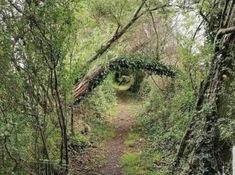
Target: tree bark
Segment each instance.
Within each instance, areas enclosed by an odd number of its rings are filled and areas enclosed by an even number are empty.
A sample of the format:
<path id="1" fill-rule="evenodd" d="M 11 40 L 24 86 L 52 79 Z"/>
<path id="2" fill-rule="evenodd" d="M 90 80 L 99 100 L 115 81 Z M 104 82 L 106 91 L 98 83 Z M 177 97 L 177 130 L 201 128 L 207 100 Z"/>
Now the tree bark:
<path id="1" fill-rule="evenodd" d="M 162 64 L 157 62 L 153 63 L 147 63 L 142 61 L 134 60 L 130 61 L 125 58 L 121 57 L 110 61 L 108 64 L 104 65 L 98 65 L 94 67 L 90 70 L 88 72 L 81 81 L 76 84 L 73 90 L 73 95 L 76 100 L 75 104 L 78 104 L 85 95 L 92 90 L 102 82 L 110 71 L 116 71 L 121 69 L 122 68 L 127 68 L 141 70 L 146 71 L 149 73 L 151 73 L 162 76 L 174 77 L 175 76 L 175 72 L 173 71 L 168 67 Z"/>
<path id="2" fill-rule="evenodd" d="M 222 90 L 221 89 L 223 85 L 224 79 L 223 77 L 227 77 L 228 72 L 231 68 L 231 64 L 234 60 L 234 55 L 233 51 L 235 36 L 235 30 L 234 26 L 228 26 L 228 23 L 225 21 L 207 21 L 209 26 L 214 26 L 218 28 L 213 28 L 209 27 L 208 33 L 216 31 L 218 32 L 213 36 L 214 40 L 214 56 L 211 62 L 211 68 L 208 76 L 200 88 L 198 95 L 197 101 L 195 107 L 194 113 L 187 129 L 183 137 L 179 148 L 172 166 L 171 173 L 175 174 L 175 170 L 179 167 L 180 160 L 183 156 L 186 149 L 188 145 L 187 141 L 190 139 L 196 140 L 192 150 L 191 150 L 192 159 L 190 163 L 189 175 L 212 175 L 217 174 L 221 172 L 221 168 L 217 164 L 218 157 L 215 151 L 217 145 L 220 138 L 218 124 L 219 114 L 218 110 L 219 106 L 218 102 L 221 97 L 220 95 Z M 234 0 L 228 0 L 227 5 L 230 4 L 230 8 L 224 7 L 225 11 L 223 13 L 226 15 L 227 19 L 233 19 L 234 24 L 234 14 L 231 13 L 231 7 L 234 8 Z M 194 126 L 198 119 L 203 123 L 201 132 L 199 139 L 195 137 L 195 130 Z M 214 16 L 209 19 L 214 19 L 215 16 L 220 14 L 209 14 Z M 222 25 L 217 25 L 218 22 Z M 217 13 L 220 13 L 219 9 Z"/>

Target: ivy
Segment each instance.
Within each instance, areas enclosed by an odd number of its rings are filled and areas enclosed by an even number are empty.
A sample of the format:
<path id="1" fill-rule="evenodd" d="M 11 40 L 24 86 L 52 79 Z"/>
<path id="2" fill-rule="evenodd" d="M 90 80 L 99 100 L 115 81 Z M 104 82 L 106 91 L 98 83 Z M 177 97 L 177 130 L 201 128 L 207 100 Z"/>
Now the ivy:
<path id="1" fill-rule="evenodd" d="M 99 85 L 100 85 L 110 72 L 119 71 L 124 68 L 130 69 L 133 70 L 140 70 L 148 72 L 150 74 L 152 74 L 174 78 L 176 73 L 172 69 L 172 68 L 163 64 L 158 62 L 148 61 L 148 59 L 143 59 L 146 57 L 140 57 L 132 56 L 134 57 L 126 56 L 121 56 L 110 61 L 107 65 L 99 67 L 95 72 L 91 72 L 94 70 L 92 68 L 84 77 L 80 82 L 75 81 L 75 85 L 76 83 L 77 85 L 85 79 L 87 79 L 91 75 L 89 74 L 93 75 L 89 82 L 88 88 L 85 93 L 76 98 L 75 104 L 78 104 L 84 97 L 89 92 L 90 92 Z"/>

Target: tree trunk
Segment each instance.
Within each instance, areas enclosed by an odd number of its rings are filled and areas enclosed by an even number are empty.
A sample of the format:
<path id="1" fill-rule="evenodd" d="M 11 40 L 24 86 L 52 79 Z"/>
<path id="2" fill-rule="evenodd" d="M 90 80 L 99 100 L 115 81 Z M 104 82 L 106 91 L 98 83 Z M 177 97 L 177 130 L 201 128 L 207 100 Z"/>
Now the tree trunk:
<path id="1" fill-rule="evenodd" d="M 148 73 L 152 73 L 158 75 L 172 77 L 176 76 L 175 75 L 174 71 L 173 71 L 168 67 L 158 62 L 148 63 L 142 61 L 136 60 L 128 60 L 127 58 L 121 57 L 110 61 L 108 64 L 104 65 L 99 65 L 94 67 L 89 71 L 88 72 L 81 81 L 76 84 L 73 90 L 73 94 L 76 101 L 75 103 L 78 104 L 85 95 L 92 90 L 102 82 L 110 71 L 118 71 L 122 69 L 123 68 L 127 68 L 131 69 L 147 71 Z"/>

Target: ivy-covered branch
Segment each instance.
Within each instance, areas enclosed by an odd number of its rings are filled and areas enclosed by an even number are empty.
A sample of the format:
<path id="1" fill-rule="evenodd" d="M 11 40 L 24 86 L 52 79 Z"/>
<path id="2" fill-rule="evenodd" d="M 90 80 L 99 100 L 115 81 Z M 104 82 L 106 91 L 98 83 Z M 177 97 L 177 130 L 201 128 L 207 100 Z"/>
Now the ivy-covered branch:
<path id="1" fill-rule="evenodd" d="M 161 63 L 157 62 L 149 62 L 145 60 L 134 59 L 130 59 L 126 57 L 121 57 L 114 59 L 105 65 L 99 65 L 92 68 L 81 80 L 81 81 L 77 82 L 73 90 L 73 95 L 75 99 L 76 99 L 75 104 L 79 103 L 83 97 L 91 91 L 101 83 L 111 71 L 117 71 L 123 68 L 126 68 L 136 70 L 142 70 L 147 72 L 150 74 L 154 74 L 162 76 L 172 77 L 172 79 L 175 75 L 175 72 L 172 70 L 167 66 Z"/>

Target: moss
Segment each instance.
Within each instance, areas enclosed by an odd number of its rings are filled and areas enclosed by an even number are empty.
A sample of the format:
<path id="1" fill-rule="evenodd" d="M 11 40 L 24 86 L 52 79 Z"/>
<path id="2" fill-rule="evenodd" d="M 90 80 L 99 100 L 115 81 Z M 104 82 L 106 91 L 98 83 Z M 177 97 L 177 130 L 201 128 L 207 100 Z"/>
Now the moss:
<path id="1" fill-rule="evenodd" d="M 134 152 L 132 153 L 127 153 L 122 156 L 120 161 L 123 171 L 124 175 L 141 175 L 145 174 L 145 173 L 144 169 L 140 166 L 140 153 Z"/>
<path id="2" fill-rule="evenodd" d="M 124 145 L 128 147 L 130 147 L 134 146 L 135 143 L 141 139 L 138 134 L 134 133 L 129 133 L 127 136 L 127 137 L 124 142 Z"/>

